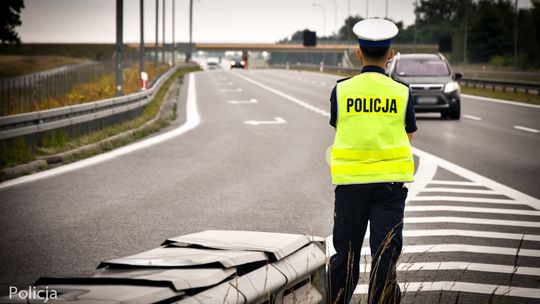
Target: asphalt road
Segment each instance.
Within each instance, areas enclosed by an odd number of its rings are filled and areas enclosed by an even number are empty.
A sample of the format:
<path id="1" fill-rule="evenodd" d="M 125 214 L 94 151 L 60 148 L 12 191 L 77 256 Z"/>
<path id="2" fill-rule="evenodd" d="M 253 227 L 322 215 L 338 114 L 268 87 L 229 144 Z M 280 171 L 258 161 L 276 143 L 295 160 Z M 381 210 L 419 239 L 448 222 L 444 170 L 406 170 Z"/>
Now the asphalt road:
<path id="1" fill-rule="evenodd" d="M 322 74 L 276 70 L 210 71 L 195 74 L 197 102 L 201 122 L 191 130 L 172 139 L 101 162 L 71 171 L 0 189 L 0 240 L 3 248 L 0 252 L 0 294 L 7 294 L 9 285 L 25 288 L 40 276 L 90 275 L 100 261 L 151 249 L 167 238 L 208 229 L 234 229 L 302 233 L 328 236 L 331 232 L 333 208 L 333 189 L 324 155 L 333 138 L 333 130 L 328 123 L 329 93 L 337 77 Z M 460 121 L 442 120 L 431 115 L 418 115 L 419 130 L 413 142 L 419 159 L 418 180 L 409 200 L 405 223 L 406 247 L 401 261 L 408 264 L 399 273 L 401 282 L 409 283 L 404 303 L 432 303 L 442 299 L 440 303 L 488 303 L 540 303 L 540 186 L 539 161 L 540 135 L 514 126 L 540 130 L 540 109 L 463 98 L 463 117 Z M 179 120 L 172 128 L 182 125 L 185 112 L 182 99 L 179 108 Z M 519 287 L 506 296 L 496 295 L 509 286 Z M 356 290 L 360 299 L 365 291 L 365 278 Z"/>

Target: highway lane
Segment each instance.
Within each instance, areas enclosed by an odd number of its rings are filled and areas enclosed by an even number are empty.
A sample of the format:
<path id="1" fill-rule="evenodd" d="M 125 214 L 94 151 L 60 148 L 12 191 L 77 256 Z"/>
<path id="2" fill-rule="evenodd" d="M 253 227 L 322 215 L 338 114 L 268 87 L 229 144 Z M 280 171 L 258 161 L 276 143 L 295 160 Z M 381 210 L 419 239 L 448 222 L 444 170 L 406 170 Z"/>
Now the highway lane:
<path id="1" fill-rule="evenodd" d="M 540 107 L 526 107 L 509 104 L 504 104 L 462 97 L 462 119 L 458 121 L 440 119 L 440 115 L 435 113 L 417 114 L 419 130 L 415 135 L 413 145 L 440 157 L 455 163 L 535 197 L 540 198 L 540 163 L 539 159 L 540 141 L 540 133 L 536 133 L 515 129 L 514 126 L 522 126 L 540 131 Z M 305 96 L 305 100 L 323 109 L 329 110 L 328 100 L 331 88 L 339 76 L 308 72 L 288 71 L 257 71 L 253 78 L 267 81 L 277 88 Z M 471 116 L 482 120 L 469 118 Z"/>
<path id="2" fill-rule="evenodd" d="M 333 191 L 323 155 L 333 136 L 327 115 L 329 92 L 337 77 L 312 73 L 264 70 L 260 71 L 215 71 L 196 74 L 197 99 L 202 123 L 194 130 L 160 144 L 124 155 L 100 164 L 45 179 L 0 190 L 0 221 L 4 228 L 0 240 L 11 249 L 0 252 L 1 293 L 10 285 L 26 286 L 41 275 L 87 274 L 102 260 L 130 254 L 154 247 L 156 243 L 172 236 L 208 229 L 237 229 L 308 233 L 326 236 L 331 233 Z M 511 191 L 471 173 L 420 153 L 421 175 L 426 178 L 418 178 L 418 195 L 409 197 L 406 225 L 406 244 L 411 247 L 404 253 L 402 262 L 426 263 L 461 262 L 469 268 L 488 262 L 488 271 L 464 271 L 460 265 L 434 264 L 430 270 L 400 273 L 400 279 L 407 282 L 436 281 L 438 289 L 449 289 L 443 282 L 461 281 L 480 289 L 508 285 L 510 274 L 492 270 L 514 265 L 515 255 L 505 254 L 520 247 L 528 251 L 517 259 L 519 270 L 532 268 L 533 275 L 519 273 L 511 278 L 517 287 L 534 289 L 540 263 L 536 250 L 540 249 L 540 228 L 527 226 L 540 218 L 535 212 L 536 208 Z M 461 133 L 479 142 L 491 129 L 477 134 L 470 129 L 483 128 L 471 125 L 474 121 L 444 121 L 427 118 L 419 120 L 419 133 L 413 145 L 433 154 L 459 139 L 447 139 Z M 425 287 L 421 300 L 414 296 L 413 287 L 407 303 L 430 303 L 440 294 Z M 485 301 L 490 295 L 464 292 L 470 285 L 460 286 L 461 299 Z M 474 156 L 478 166 L 495 166 L 483 157 Z M 494 173 L 486 176 L 496 181 L 507 174 L 494 168 Z M 451 156 L 458 160 L 466 157 L 467 152 L 456 149 Z M 447 252 L 441 251 L 444 244 L 462 244 Z M 504 298 L 505 303 L 518 303 L 526 298 Z M 529 125 L 526 114 L 518 112 L 522 125 Z M 525 136 L 512 132 L 521 148 Z M 452 304 L 457 292 L 443 292 Z M 437 131 L 440 137 L 439 142 L 429 142 Z M 246 121 L 265 122 L 269 124 L 249 125 Z M 531 181 L 522 179 L 514 182 L 530 185 Z M 529 236 L 520 244 L 520 236 L 525 233 Z M 428 246 L 419 253 L 411 252 L 422 248 L 414 246 Z M 484 249 L 484 254 L 465 251 Z M 478 223 L 480 217 L 494 222 Z M 276 117 L 282 118 L 286 123 L 276 123 Z M 485 254 L 499 250 L 502 254 Z M 506 135 L 498 129 L 494 133 Z M 362 284 L 357 291 L 362 294 Z"/>
<path id="3" fill-rule="evenodd" d="M 26 286 L 42 275 L 64 275 L 90 273 L 101 260 L 130 254 L 155 247 L 156 243 L 174 236 L 209 229 L 235 229 L 290 232 L 327 235 L 331 229 L 332 209 L 332 189 L 324 158 L 324 151 L 331 141 L 332 132 L 325 123 L 326 118 L 309 113 L 246 82 L 241 83 L 242 92 L 238 92 L 229 82 L 239 82 L 234 76 L 218 73 L 199 73 L 196 78 L 198 105 L 202 122 L 196 129 L 166 142 L 82 169 L 1 190 L 0 219 L 2 230 L 0 241 L 10 250 L 2 250 L 0 254 L 1 292 L 6 292 L 9 285 Z M 282 125 L 247 126 L 243 121 L 256 120 L 272 120 L 277 116 L 283 117 L 287 123 Z M 248 100 L 253 98 L 258 100 L 258 104 L 230 104 L 232 100 Z"/>

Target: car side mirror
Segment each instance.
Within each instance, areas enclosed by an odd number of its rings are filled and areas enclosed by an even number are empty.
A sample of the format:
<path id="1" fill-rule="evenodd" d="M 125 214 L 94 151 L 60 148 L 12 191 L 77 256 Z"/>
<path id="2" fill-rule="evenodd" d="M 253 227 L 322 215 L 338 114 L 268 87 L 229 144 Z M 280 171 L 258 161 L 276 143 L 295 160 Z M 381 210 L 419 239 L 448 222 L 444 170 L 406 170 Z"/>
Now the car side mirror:
<path id="1" fill-rule="evenodd" d="M 458 72 L 457 71 L 454 75 L 454 80 L 456 80 L 456 81 L 462 78 L 463 76 L 463 74 Z"/>

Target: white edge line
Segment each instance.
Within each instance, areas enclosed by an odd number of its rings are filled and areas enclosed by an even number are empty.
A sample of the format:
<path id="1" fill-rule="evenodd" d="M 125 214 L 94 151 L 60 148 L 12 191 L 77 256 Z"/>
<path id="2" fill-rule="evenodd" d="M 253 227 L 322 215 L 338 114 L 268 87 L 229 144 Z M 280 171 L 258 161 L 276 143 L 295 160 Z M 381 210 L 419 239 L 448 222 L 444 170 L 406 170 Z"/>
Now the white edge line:
<path id="1" fill-rule="evenodd" d="M 540 108 L 540 105 L 535 105 L 508 100 L 492 98 L 478 96 L 466 94 L 461 94 L 461 96 L 466 98 L 475 99 L 483 101 L 487 101 L 510 105 L 526 107 L 535 108 Z"/>
<path id="2" fill-rule="evenodd" d="M 433 155 L 417 148 L 413 148 L 413 153 L 419 157 L 420 159 L 427 158 L 435 162 L 440 167 L 463 177 L 478 184 L 483 185 L 497 192 L 501 193 L 523 204 L 527 204 L 540 211 L 540 200 L 502 184 L 473 172 L 458 165 Z"/>
<path id="3" fill-rule="evenodd" d="M 540 289 L 497 285 L 464 282 L 442 281 L 436 281 L 434 282 L 413 282 L 399 283 L 400 289 L 407 292 L 428 291 L 458 291 L 474 293 L 519 297 L 532 298 L 540 299 Z M 357 285 L 354 294 L 367 294 L 369 288 L 367 284 Z"/>
<path id="4" fill-rule="evenodd" d="M 177 128 L 167 132 L 114 150 L 72 163 L 48 170 L 25 176 L 4 182 L 0 184 L 0 189 L 6 188 L 21 184 L 26 183 L 76 170 L 90 166 L 151 146 L 165 141 L 185 133 L 195 128 L 199 125 L 200 121 L 197 105 L 194 73 L 189 73 L 189 80 L 186 105 L 186 122 Z"/>

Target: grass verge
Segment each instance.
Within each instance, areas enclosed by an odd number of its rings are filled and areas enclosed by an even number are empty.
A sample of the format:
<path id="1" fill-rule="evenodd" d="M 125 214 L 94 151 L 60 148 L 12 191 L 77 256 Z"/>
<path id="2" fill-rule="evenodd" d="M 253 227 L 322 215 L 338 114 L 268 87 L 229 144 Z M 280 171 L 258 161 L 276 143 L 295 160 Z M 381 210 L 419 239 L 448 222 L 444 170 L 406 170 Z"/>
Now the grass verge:
<path id="1" fill-rule="evenodd" d="M 144 109 L 142 115 L 135 119 L 114 125 L 89 134 L 72 138 L 69 138 L 65 132 L 52 132 L 45 137 L 41 146 L 37 147 L 34 152 L 29 151 L 22 139 L 20 143 L 6 147 L 1 147 L 1 157 L 0 169 L 12 167 L 32 161 L 40 157 L 53 155 L 103 141 L 108 138 L 121 133 L 141 127 L 147 122 L 157 116 L 169 88 L 178 78 L 182 79 L 185 74 L 199 70 L 198 66 L 181 69 L 171 76 L 158 91 L 155 97 Z M 169 124 L 171 120 L 175 119 L 177 115 L 171 114 L 164 120 L 158 120 L 152 124 L 142 129 L 133 132 L 130 136 L 98 145 L 96 148 L 87 150 L 77 155 L 69 161 L 73 161 L 102 153 L 138 140 L 150 134 L 158 131 Z M 17 176 L 9 176 L 1 175 L 0 180 L 6 180 Z M 177 109 L 174 105 L 172 109 Z"/>
<path id="2" fill-rule="evenodd" d="M 79 63 L 85 61 L 85 59 L 60 56 L 41 55 L 29 56 L 7 55 L 0 55 L 0 79 L 4 79 L 42 71 L 66 65 Z"/>
<path id="3" fill-rule="evenodd" d="M 508 100 L 525 103 L 531 104 L 540 105 L 540 95 L 521 92 L 517 92 L 509 91 L 503 92 L 500 90 L 483 89 L 479 88 L 470 87 L 462 85 L 461 90 L 462 93 L 467 94 L 484 97 L 494 98 Z M 327 71 L 322 73 L 324 73 L 344 77 L 351 77 L 357 74 L 352 72 L 344 71 L 340 73 L 330 72 Z M 307 71 L 318 72 L 313 70 L 305 70 Z"/>
<path id="4" fill-rule="evenodd" d="M 461 86 L 461 92 L 465 94 L 487 97 L 493 98 L 502 99 L 531 104 L 540 105 L 540 95 L 524 93 L 525 92 L 504 92 L 496 90 L 494 91 L 489 89 L 485 89 L 463 86 Z"/>

